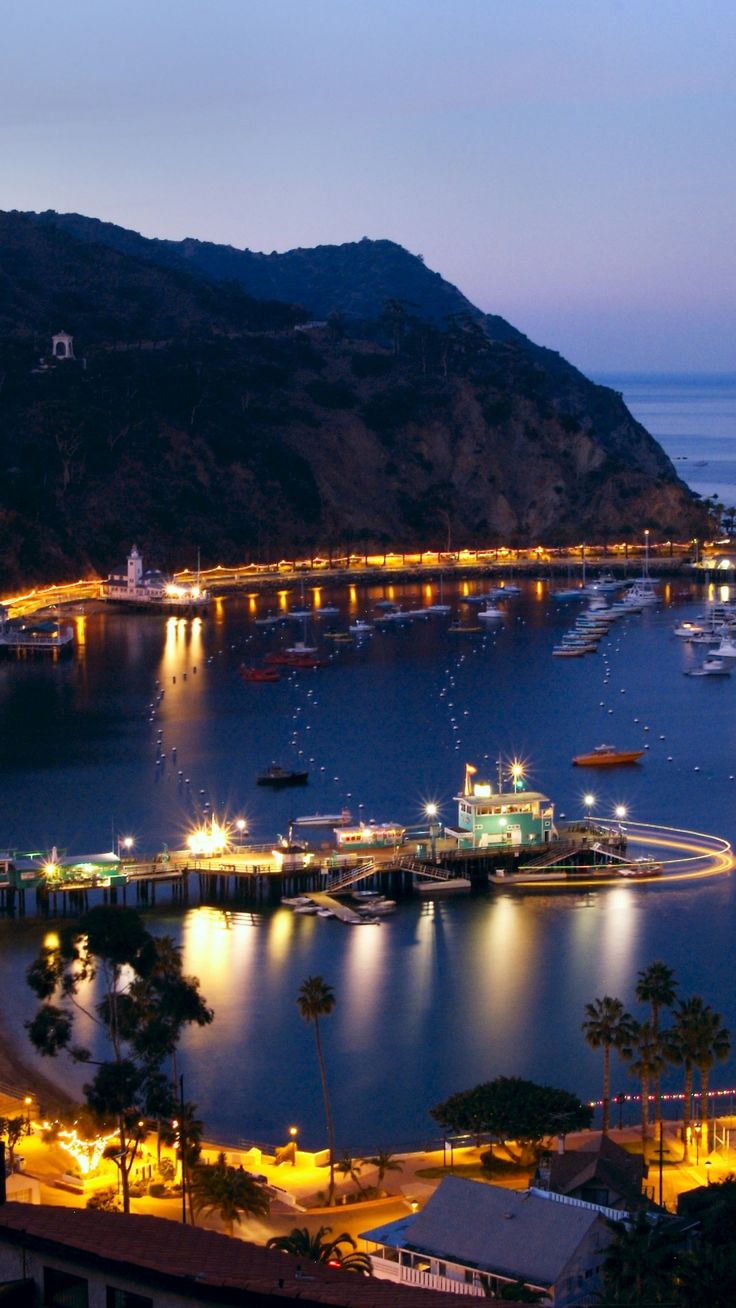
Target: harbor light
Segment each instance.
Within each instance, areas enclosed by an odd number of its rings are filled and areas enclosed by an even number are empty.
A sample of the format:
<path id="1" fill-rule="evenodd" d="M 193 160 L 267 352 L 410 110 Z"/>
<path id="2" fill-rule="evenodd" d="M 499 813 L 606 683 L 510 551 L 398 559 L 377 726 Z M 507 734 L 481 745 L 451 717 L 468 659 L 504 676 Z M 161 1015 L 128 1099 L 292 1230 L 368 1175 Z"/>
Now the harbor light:
<path id="1" fill-rule="evenodd" d="M 515 793 L 523 788 L 525 769 L 524 764 L 520 761 L 514 760 L 510 767 L 510 774 L 512 782 L 512 788 Z"/>
<path id="2" fill-rule="evenodd" d="M 614 810 L 614 814 L 619 826 L 619 833 L 623 834 L 623 824 L 627 816 L 627 807 L 621 804 L 617 804 Z"/>
<path id="3" fill-rule="evenodd" d="M 588 825 L 590 825 L 592 818 L 592 812 L 596 802 L 596 797 L 591 793 L 586 793 L 583 798 L 583 802 L 586 810 Z"/>
<path id="4" fill-rule="evenodd" d="M 437 839 L 440 833 L 441 827 L 438 821 L 438 807 L 436 803 L 432 802 L 428 802 L 425 806 L 425 814 L 428 820 L 428 828 L 430 839 L 432 861 L 436 860 L 436 847 Z"/>
<path id="5" fill-rule="evenodd" d="M 230 843 L 230 833 L 226 825 L 222 825 L 213 815 L 208 826 L 204 826 L 193 831 L 187 839 L 187 846 L 195 857 L 209 858 L 220 855 L 227 849 Z"/>

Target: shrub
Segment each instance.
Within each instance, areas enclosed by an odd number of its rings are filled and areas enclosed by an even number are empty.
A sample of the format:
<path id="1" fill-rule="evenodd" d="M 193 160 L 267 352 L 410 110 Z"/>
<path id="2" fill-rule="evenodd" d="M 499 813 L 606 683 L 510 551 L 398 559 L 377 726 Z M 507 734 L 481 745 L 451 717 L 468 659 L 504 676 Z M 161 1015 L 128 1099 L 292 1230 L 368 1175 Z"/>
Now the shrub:
<path id="1" fill-rule="evenodd" d="M 151 1182 L 148 1186 L 148 1195 L 151 1197 L 160 1198 L 165 1196 L 167 1192 L 165 1184 L 161 1182 Z"/>

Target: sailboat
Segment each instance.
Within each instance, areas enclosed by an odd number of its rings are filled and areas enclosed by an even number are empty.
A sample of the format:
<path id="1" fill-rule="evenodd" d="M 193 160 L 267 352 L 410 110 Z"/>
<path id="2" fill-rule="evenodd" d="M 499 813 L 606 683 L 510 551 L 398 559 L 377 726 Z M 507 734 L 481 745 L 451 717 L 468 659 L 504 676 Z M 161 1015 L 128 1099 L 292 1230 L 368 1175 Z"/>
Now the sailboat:
<path id="1" fill-rule="evenodd" d="M 424 612 L 432 614 L 449 614 L 451 611 L 451 606 L 444 603 L 443 586 L 443 574 L 440 573 L 439 581 L 440 591 L 440 596 L 439 603 L 430 604 L 425 607 Z"/>
<path id="2" fill-rule="evenodd" d="M 296 619 L 308 619 L 311 615 L 311 610 L 306 607 L 305 596 L 305 581 L 302 576 L 301 583 L 301 592 L 300 607 L 289 610 L 289 617 Z"/>

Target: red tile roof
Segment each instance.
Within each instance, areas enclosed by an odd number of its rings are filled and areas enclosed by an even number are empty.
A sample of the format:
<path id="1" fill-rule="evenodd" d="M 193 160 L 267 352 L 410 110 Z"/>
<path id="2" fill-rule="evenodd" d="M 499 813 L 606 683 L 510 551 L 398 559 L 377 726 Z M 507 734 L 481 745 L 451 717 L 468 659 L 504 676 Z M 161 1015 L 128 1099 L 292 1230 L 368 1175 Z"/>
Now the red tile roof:
<path id="1" fill-rule="evenodd" d="M 166 1277 L 188 1282 L 178 1290 L 192 1298 L 217 1299 L 217 1291 L 244 1291 L 353 1308 L 457 1308 L 457 1295 L 410 1287 L 325 1266 L 214 1232 L 151 1216 L 123 1214 L 47 1205 L 34 1205 L 9 1202 L 0 1207 L 0 1240 L 38 1245 L 76 1261 L 126 1265 L 123 1273 L 128 1279 L 145 1281 L 147 1271 L 155 1279 Z"/>

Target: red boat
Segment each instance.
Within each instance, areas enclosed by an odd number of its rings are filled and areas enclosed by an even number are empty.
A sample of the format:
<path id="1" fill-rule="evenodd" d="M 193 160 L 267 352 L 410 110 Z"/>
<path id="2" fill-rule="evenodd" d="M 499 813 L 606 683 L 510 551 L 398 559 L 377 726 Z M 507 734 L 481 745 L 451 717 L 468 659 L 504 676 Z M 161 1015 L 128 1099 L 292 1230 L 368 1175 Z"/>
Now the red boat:
<path id="1" fill-rule="evenodd" d="M 295 653 L 286 651 L 269 653 L 265 657 L 265 662 L 271 666 L 275 665 L 296 668 L 315 668 L 327 666 L 328 660 L 309 654 Z"/>
<path id="2" fill-rule="evenodd" d="M 240 674 L 243 679 L 250 682 L 276 682 L 280 680 L 280 674 L 275 667 L 247 667 L 243 665 L 240 669 Z"/>

